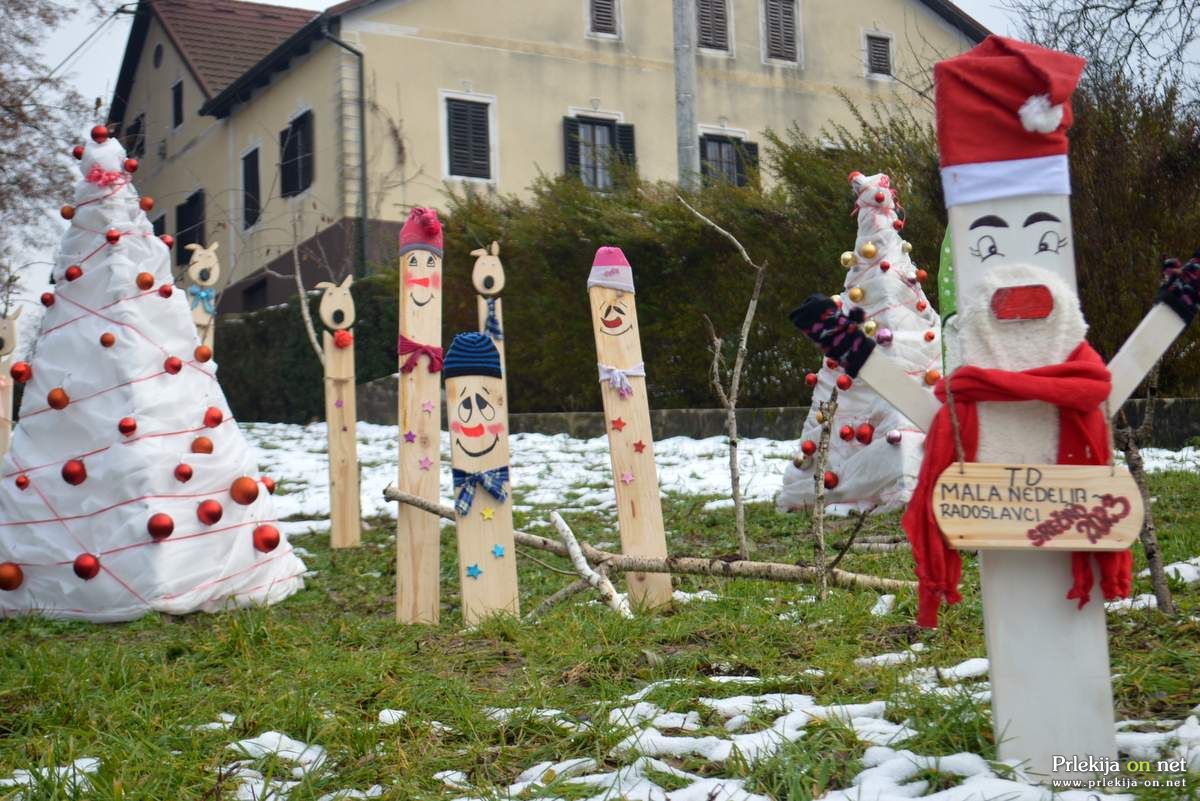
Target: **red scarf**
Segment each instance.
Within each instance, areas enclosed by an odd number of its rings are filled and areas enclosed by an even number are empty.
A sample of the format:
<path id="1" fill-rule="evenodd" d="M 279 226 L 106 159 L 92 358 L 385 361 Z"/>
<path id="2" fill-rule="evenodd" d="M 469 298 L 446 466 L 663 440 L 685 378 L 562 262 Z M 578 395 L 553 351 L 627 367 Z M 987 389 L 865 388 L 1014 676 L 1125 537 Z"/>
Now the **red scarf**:
<path id="1" fill-rule="evenodd" d="M 975 462 L 979 440 L 977 402 L 1043 401 L 1058 407 L 1060 432 L 1057 464 L 1107 464 L 1110 456 L 1107 422 L 1102 406 L 1111 391 L 1111 377 L 1100 356 L 1084 341 L 1074 350 L 1064 363 L 1017 372 L 962 366 L 953 373 L 953 393 L 965 461 Z M 962 570 L 960 554 L 947 545 L 933 515 L 933 493 L 936 479 L 957 460 L 947 399 L 946 378 L 934 390 L 943 405 L 926 436 L 924 456 L 917 487 L 901 523 L 912 546 L 919 586 L 917 625 L 935 628 L 941 600 L 951 605 L 962 600 L 958 588 Z M 1072 553 L 1073 584 L 1066 598 L 1079 600 L 1080 609 L 1088 602 L 1094 581 L 1089 556 L 1094 555 L 1100 567 L 1102 590 L 1105 598 L 1128 597 L 1131 587 L 1132 553 L 1124 552 Z"/>

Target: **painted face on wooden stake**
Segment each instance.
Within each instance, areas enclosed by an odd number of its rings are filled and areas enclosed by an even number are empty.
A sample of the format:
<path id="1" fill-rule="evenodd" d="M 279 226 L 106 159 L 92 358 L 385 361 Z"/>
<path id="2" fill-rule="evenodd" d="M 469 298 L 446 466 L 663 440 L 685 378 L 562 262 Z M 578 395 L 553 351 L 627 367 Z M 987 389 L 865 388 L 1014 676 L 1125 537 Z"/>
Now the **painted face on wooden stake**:
<path id="1" fill-rule="evenodd" d="M 0 357 L 10 355 L 15 348 L 17 343 L 16 321 L 20 315 L 22 307 L 18 307 L 7 317 L 0 318 Z"/>
<path id="2" fill-rule="evenodd" d="M 187 269 L 189 279 L 194 285 L 205 287 L 212 287 L 218 282 L 220 275 L 220 266 L 216 252 L 219 246 L 219 241 L 215 241 L 207 247 L 192 243 L 185 245 L 185 249 L 193 251 Z"/>
<path id="3" fill-rule="evenodd" d="M 322 282 L 317 284 L 317 288 L 324 290 L 319 307 L 319 313 L 322 321 L 330 330 L 341 330 L 350 328 L 355 323 L 355 311 L 353 299 L 350 290 L 353 279 L 351 274 L 339 285 L 329 282 Z"/>
<path id="4" fill-rule="evenodd" d="M 480 248 L 470 254 L 477 257 L 473 270 L 472 279 L 474 287 L 478 293 L 486 297 L 492 297 L 501 293 L 505 285 L 505 279 L 503 267 L 499 257 L 499 242 L 492 241 L 490 250 Z"/>
<path id="5" fill-rule="evenodd" d="M 432 304 L 441 291 L 441 258 L 430 251 L 415 249 L 402 255 L 404 292 L 412 305 L 420 309 Z"/>
<path id="6" fill-rule="evenodd" d="M 507 420 L 504 380 L 487 376 L 460 376 L 447 379 L 447 396 L 450 412 L 451 445 L 456 465 L 472 473 L 508 465 Z"/>
<path id="7" fill-rule="evenodd" d="M 592 287 L 590 295 L 594 310 L 594 318 L 597 322 L 597 332 L 607 336 L 618 337 L 630 331 L 636 323 L 636 309 L 633 295 L 622 291 L 605 287 Z"/>

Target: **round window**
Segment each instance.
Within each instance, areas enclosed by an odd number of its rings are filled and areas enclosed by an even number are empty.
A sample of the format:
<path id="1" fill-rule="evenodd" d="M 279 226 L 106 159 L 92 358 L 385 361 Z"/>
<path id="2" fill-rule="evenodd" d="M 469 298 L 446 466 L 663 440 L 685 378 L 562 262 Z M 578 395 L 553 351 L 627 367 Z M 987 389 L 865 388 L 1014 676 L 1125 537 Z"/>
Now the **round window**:
<path id="1" fill-rule="evenodd" d="M 156 69 L 161 65 L 163 57 L 163 47 L 161 43 L 156 45 L 153 54 L 153 65 Z"/>

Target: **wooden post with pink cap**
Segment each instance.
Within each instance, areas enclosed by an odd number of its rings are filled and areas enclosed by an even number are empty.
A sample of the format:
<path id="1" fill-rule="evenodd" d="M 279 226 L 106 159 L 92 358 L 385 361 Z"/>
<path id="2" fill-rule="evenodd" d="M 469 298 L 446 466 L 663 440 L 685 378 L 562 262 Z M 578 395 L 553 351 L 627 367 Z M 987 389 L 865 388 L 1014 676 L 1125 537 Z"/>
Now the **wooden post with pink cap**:
<path id="1" fill-rule="evenodd" d="M 619 247 L 600 247 L 596 253 L 587 284 L 592 316 L 601 391 L 609 443 L 622 549 L 628 555 L 662 558 L 668 556 L 655 462 L 644 366 L 640 342 L 632 269 Z M 655 607 L 669 603 L 672 595 L 670 574 L 627 573 L 629 598 L 636 605 Z"/>
<path id="2" fill-rule="evenodd" d="M 325 380 L 325 403 L 328 445 L 331 522 L 330 546 L 336 549 L 358 547 L 361 537 L 360 479 L 356 435 L 356 396 L 354 340 L 350 330 L 355 320 L 354 302 L 350 290 L 353 280 L 351 274 L 340 285 L 323 281 L 316 286 L 323 291 L 319 307 L 319 316 L 328 330 L 323 331 L 323 345 Z"/>
<path id="3" fill-rule="evenodd" d="M 519 615 L 509 463 L 507 393 L 498 350 L 493 339 L 484 333 L 472 332 L 457 335 L 445 354 L 444 372 L 455 504 L 459 572 L 464 623 L 471 626 L 495 614 Z"/>
<path id="4" fill-rule="evenodd" d="M 0 318 L 0 457 L 9 451 L 13 425 L 14 375 L 10 375 L 10 371 L 14 371 L 23 379 L 28 376 L 29 366 L 23 362 L 11 363 L 11 356 L 17 345 L 16 321 L 20 315 L 21 307 L 17 307 L 15 311 L 8 316 Z"/>
<path id="5" fill-rule="evenodd" d="M 443 356 L 441 344 L 443 232 L 435 209 L 414 208 L 400 233 L 399 334 L 397 347 L 399 359 L 399 466 L 398 485 L 401 490 L 432 502 L 439 502 L 441 408 L 440 397 Z M 438 518 L 405 504 L 399 505 L 397 522 L 396 619 L 401 623 L 437 624 L 440 605 L 440 524 Z"/>

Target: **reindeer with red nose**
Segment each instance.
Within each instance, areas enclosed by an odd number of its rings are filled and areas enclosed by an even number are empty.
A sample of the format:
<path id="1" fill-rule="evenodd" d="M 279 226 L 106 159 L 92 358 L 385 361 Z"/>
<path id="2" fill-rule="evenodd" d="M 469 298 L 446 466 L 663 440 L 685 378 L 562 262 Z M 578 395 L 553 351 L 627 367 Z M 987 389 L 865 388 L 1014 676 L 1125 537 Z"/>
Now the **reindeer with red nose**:
<path id="1" fill-rule="evenodd" d="M 1077 295 L 1071 218 L 1067 131 L 1072 121 L 1070 99 L 1085 63 L 1077 57 L 993 35 L 973 50 L 935 65 L 937 131 L 956 273 L 962 364 L 946 379 L 915 382 L 825 296 L 813 296 L 791 315 L 796 325 L 853 376 L 860 377 L 928 434 L 918 486 L 903 521 L 914 555 L 919 583 L 918 624 L 936 627 L 939 605 L 958 603 L 961 559 L 944 538 L 934 506 L 939 477 L 959 461 L 1009 465 L 1105 465 L 1110 462 L 1110 419 L 1196 313 L 1200 263 L 1166 260 L 1157 304 L 1107 366 L 1084 339 L 1087 328 Z M 1000 758 L 1020 760 L 1033 775 L 1067 779 L 1087 772 L 1053 756 L 1116 758 L 1104 606 L 1090 600 L 1097 570 L 1105 598 L 1126 597 L 1131 589 L 1129 550 L 1046 550 L 1031 540 L 979 553 L 985 630 L 990 662 L 995 733 Z"/>

